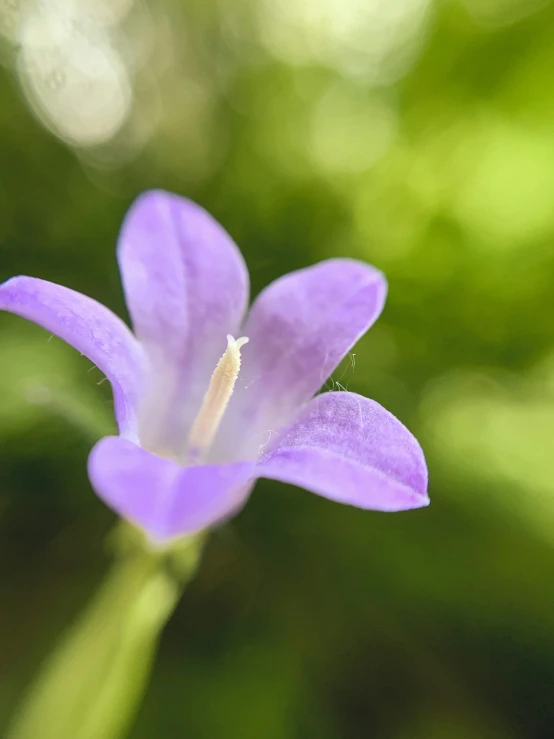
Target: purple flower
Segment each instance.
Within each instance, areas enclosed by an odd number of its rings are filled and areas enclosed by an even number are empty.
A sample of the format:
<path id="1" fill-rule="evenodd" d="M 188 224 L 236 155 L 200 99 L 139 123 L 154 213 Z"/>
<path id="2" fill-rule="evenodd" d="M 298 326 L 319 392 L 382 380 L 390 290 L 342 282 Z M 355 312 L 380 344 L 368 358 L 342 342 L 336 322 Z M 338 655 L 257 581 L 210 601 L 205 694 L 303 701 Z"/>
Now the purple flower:
<path id="1" fill-rule="evenodd" d="M 420 446 L 408 430 L 379 404 L 349 391 L 314 395 L 349 350 L 378 318 L 386 297 L 386 280 L 379 270 L 348 258 L 328 260 L 279 278 L 258 296 L 244 321 L 248 300 L 248 275 L 242 256 L 228 234 L 204 209 L 186 199 L 157 190 L 140 195 L 124 220 L 117 251 L 125 295 L 135 333 L 108 309 L 87 296 L 49 282 L 25 276 L 14 277 L 0 286 L 0 308 L 31 320 L 60 337 L 94 362 L 111 382 L 120 436 L 102 438 L 91 451 L 88 467 L 92 487 L 106 503 L 157 541 L 164 541 L 217 523 L 242 508 L 257 477 L 276 479 L 302 487 L 333 500 L 368 509 L 395 511 L 427 505 L 427 470 Z"/>

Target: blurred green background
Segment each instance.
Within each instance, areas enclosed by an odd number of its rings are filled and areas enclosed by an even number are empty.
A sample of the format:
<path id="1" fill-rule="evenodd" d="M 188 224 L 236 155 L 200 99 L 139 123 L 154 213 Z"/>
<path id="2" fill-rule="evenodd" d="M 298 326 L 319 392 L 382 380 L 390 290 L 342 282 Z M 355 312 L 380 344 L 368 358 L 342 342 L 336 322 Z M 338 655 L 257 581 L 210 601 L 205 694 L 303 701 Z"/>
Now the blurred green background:
<path id="1" fill-rule="evenodd" d="M 212 536 L 200 571 L 165 631 L 149 690 L 133 729 L 132 739 L 181 736 L 197 739 L 552 739 L 554 727 L 554 3 L 540 0 L 219 0 L 0 0 L 0 279 L 22 273 L 53 280 L 89 294 L 126 316 L 114 256 L 118 227 L 129 203 L 142 190 L 158 186 L 190 196 L 212 211 L 242 247 L 251 271 L 253 294 L 284 272 L 339 254 L 364 259 L 386 272 L 391 290 L 383 316 L 327 385 L 368 394 L 396 414 L 420 438 L 429 462 L 431 508 L 387 516 L 339 506 L 299 490 L 261 481 L 244 513 Z M 97 369 L 57 339 L 11 315 L 0 319 L 0 732 L 37 667 L 90 596 L 109 564 L 104 542 L 116 519 L 91 492 L 84 464 L 93 441 L 112 427 L 110 391 Z"/>

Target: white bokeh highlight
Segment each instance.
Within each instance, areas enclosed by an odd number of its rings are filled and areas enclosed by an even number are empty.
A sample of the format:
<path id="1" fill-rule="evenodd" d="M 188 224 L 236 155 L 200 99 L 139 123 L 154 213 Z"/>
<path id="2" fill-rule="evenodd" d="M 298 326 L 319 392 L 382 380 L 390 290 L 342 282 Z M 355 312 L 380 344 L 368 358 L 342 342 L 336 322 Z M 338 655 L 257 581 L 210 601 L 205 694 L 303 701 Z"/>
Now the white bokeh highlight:
<path id="1" fill-rule="evenodd" d="M 275 55 L 290 63 L 297 64 L 320 63 L 331 67 L 346 75 L 363 79 L 366 83 L 390 84 L 403 76 L 416 60 L 424 42 L 433 0 L 259 0 L 259 18 L 262 35 L 267 45 Z"/>

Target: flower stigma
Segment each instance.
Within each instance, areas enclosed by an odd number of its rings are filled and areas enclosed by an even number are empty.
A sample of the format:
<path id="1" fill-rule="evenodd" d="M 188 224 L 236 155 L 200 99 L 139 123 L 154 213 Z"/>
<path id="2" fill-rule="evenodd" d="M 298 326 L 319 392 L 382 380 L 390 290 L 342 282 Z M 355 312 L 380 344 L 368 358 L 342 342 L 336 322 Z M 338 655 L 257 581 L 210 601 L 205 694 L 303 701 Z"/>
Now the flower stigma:
<path id="1" fill-rule="evenodd" d="M 210 447 L 216 434 L 232 394 L 240 370 L 241 360 L 240 348 L 250 340 L 246 337 L 236 339 L 228 333 L 227 337 L 228 347 L 218 362 L 212 375 L 208 389 L 204 396 L 200 410 L 191 428 L 188 441 L 189 454 L 192 461 L 196 463 L 200 462 L 204 454 Z"/>

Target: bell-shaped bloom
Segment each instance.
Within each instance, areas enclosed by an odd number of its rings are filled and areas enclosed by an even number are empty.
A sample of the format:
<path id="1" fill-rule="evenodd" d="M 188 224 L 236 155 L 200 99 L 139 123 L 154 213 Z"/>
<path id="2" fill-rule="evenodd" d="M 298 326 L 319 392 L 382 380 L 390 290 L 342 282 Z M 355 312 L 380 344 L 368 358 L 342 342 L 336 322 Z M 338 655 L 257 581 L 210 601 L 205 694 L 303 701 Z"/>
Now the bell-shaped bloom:
<path id="1" fill-rule="evenodd" d="M 159 190 L 141 194 L 124 219 L 117 249 L 123 287 L 134 331 L 99 302 L 65 287 L 28 276 L 15 277 L 0 285 L 0 308 L 35 322 L 67 342 L 97 365 L 111 383 L 119 435 L 101 439 L 91 451 L 88 467 L 92 487 L 115 512 L 145 531 L 152 541 L 162 542 L 209 527 L 237 512 L 244 505 L 257 478 L 269 478 L 300 486 L 329 499 L 367 509 L 395 511 L 427 505 L 427 469 L 421 448 L 408 429 L 376 402 L 346 391 L 315 395 L 346 354 L 375 321 L 383 308 L 387 288 L 383 273 L 363 263 L 347 259 L 332 259 L 281 277 L 260 293 L 247 314 L 249 282 L 243 258 L 229 235 L 204 209 L 184 198 Z"/>

